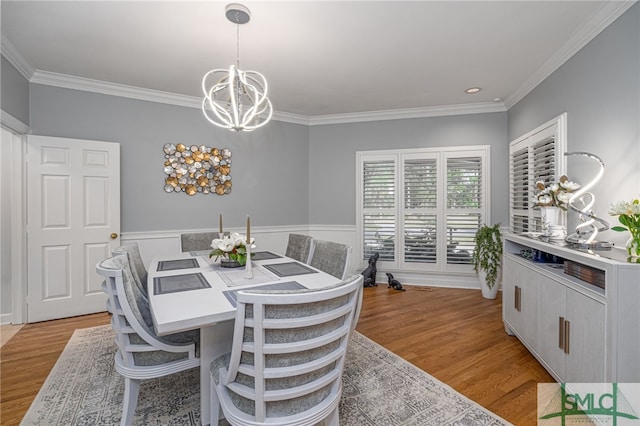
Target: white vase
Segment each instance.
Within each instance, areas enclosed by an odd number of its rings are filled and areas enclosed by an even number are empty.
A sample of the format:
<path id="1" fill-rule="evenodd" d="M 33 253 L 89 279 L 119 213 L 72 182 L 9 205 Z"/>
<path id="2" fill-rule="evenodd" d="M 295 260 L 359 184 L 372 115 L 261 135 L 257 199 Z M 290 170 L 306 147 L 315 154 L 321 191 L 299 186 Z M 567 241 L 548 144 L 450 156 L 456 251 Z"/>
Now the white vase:
<path id="1" fill-rule="evenodd" d="M 543 206 L 539 208 L 541 212 L 542 232 L 542 236 L 550 236 L 550 227 L 560 225 L 562 211 L 559 207 L 549 206 Z"/>
<path id="2" fill-rule="evenodd" d="M 478 273 L 479 278 L 481 287 L 482 297 L 489 299 L 496 299 L 499 288 L 501 272 L 499 268 L 497 276 L 496 281 L 492 288 L 489 288 L 486 282 L 486 271 L 479 268 Z"/>

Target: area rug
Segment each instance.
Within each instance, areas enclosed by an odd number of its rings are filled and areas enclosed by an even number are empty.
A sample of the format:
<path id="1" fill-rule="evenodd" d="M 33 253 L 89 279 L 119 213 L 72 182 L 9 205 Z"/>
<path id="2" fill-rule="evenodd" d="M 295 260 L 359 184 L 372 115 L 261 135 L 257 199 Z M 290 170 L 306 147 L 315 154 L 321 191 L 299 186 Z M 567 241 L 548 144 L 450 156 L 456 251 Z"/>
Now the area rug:
<path id="1" fill-rule="evenodd" d="M 413 425 L 417 426 L 470 425 L 507 425 L 508 423 L 438 380 L 360 334 L 356 332 L 352 337 L 343 377 L 343 393 L 340 408 L 340 424 L 350 426 L 386 426 Z M 124 381 L 114 368 L 114 354 L 116 350 L 113 332 L 109 325 L 76 330 L 22 421 L 20 425 L 92 425 L 116 425 L 120 423 L 124 386 Z M 199 369 L 194 369 L 160 379 L 149 380 L 142 383 L 133 425 L 200 425 L 199 394 Z"/>

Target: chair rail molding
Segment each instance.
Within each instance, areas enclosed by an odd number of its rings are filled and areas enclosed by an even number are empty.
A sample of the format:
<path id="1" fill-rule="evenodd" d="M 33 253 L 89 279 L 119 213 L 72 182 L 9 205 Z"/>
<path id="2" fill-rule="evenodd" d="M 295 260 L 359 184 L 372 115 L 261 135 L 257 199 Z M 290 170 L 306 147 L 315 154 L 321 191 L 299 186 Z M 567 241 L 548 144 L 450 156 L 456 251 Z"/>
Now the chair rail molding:
<path id="1" fill-rule="evenodd" d="M 256 250 L 269 250 L 281 253 L 286 251 L 289 233 L 307 234 L 314 238 L 342 243 L 355 247 L 356 229 L 355 225 L 309 224 L 311 225 L 297 225 L 252 227 L 251 232 L 256 241 Z M 121 243 L 137 242 L 144 262 L 148 265 L 154 256 L 169 255 L 180 251 L 180 234 L 185 233 L 212 232 L 218 229 L 210 228 L 206 229 L 194 229 L 136 232 L 122 232 L 121 237 Z M 395 277 L 404 284 L 420 286 L 427 286 L 474 289 L 480 289 L 480 283 L 475 273 L 463 274 L 444 274 L 394 270 L 392 271 L 379 271 L 378 278 L 379 283 L 385 283 L 383 272 L 393 272 Z M 358 275 L 366 266 L 357 259 L 354 251 L 350 262 L 349 273 Z M 244 233 L 245 227 L 228 227 L 224 231 Z"/>

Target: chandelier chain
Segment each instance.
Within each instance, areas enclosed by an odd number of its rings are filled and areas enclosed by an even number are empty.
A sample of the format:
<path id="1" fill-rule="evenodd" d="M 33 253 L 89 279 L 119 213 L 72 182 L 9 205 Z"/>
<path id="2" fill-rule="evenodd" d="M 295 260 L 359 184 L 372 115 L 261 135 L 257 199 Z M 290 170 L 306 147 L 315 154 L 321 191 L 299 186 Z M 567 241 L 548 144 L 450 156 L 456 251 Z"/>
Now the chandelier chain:
<path id="1" fill-rule="evenodd" d="M 236 58 L 236 64 L 238 69 L 240 69 L 240 62 L 239 58 L 240 46 L 239 37 L 240 29 L 239 31 L 240 26 L 237 22 L 236 24 L 237 34 Z"/>

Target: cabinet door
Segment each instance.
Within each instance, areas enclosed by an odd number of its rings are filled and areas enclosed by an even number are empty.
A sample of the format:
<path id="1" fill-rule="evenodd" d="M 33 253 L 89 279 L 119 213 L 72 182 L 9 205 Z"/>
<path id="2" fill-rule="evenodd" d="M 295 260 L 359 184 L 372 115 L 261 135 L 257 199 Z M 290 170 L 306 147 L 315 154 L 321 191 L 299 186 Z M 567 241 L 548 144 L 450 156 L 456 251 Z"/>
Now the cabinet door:
<path id="1" fill-rule="evenodd" d="M 521 267 L 521 271 L 520 282 L 522 287 L 520 291 L 520 328 L 522 338 L 528 343 L 531 348 L 538 348 L 538 343 L 539 329 L 537 321 L 539 313 L 538 311 L 539 299 L 539 274 L 535 271 L 527 267 Z"/>
<path id="2" fill-rule="evenodd" d="M 537 327 L 536 318 L 538 314 L 537 309 L 538 287 L 534 273 L 531 269 L 506 256 L 503 263 L 503 312 L 505 321 L 507 321 L 519 338 L 531 347 L 537 346 Z"/>
<path id="3" fill-rule="evenodd" d="M 520 283 L 520 270 L 522 267 L 516 262 L 507 256 L 505 256 L 503 262 L 502 288 L 503 320 L 509 324 L 504 327 L 509 327 L 513 330 L 506 330 L 509 332 L 514 332 L 519 333 L 520 325 L 520 317 L 519 312 L 517 309 L 516 288 Z"/>
<path id="4" fill-rule="evenodd" d="M 557 378 L 561 380 L 565 379 L 566 354 L 564 352 L 564 324 L 560 319 L 566 319 L 565 313 L 566 303 L 566 287 L 542 275 L 538 275 L 540 292 L 539 307 L 539 325 L 540 335 L 539 354 L 544 361 L 548 369 L 552 370 L 552 374 Z"/>
<path id="5" fill-rule="evenodd" d="M 573 290 L 567 289 L 566 317 L 570 321 L 567 339 L 568 345 L 565 382 L 587 382 L 596 383 L 605 382 L 605 309 L 603 304 Z"/>

